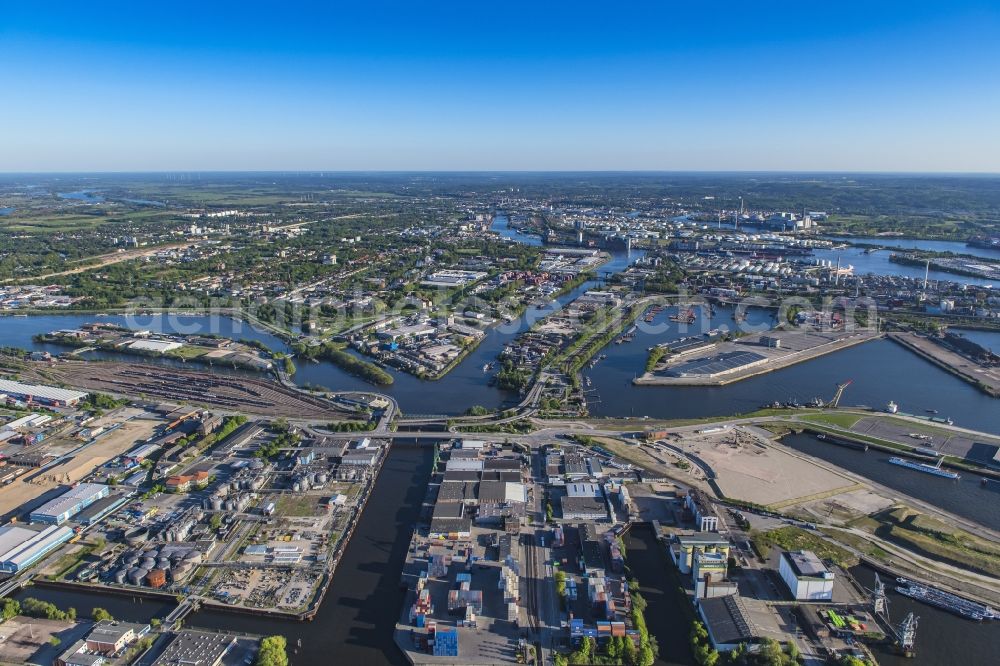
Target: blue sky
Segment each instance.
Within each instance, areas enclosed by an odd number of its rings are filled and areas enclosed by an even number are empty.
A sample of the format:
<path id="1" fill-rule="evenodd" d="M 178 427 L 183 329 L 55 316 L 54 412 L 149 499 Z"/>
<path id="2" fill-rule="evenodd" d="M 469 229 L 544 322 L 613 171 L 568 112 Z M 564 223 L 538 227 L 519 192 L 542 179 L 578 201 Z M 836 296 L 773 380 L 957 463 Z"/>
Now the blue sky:
<path id="1" fill-rule="evenodd" d="M 462 3 L 438 2 L 133 2 L 8 3 L 0 14 L 0 171 L 385 169 L 528 170 L 567 169 L 682 170 L 1000 171 L 1000 10 L 997 3 L 845 2 L 546 2 Z"/>

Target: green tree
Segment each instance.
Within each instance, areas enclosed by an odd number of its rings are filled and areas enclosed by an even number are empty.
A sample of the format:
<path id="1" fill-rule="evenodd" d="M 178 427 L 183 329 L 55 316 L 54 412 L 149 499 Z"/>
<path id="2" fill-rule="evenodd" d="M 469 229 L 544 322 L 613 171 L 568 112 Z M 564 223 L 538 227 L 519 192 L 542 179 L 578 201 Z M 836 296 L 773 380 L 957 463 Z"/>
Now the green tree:
<path id="1" fill-rule="evenodd" d="M 621 656 L 623 663 L 629 666 L 636 664 L 638 656 L 638 652 L 632 639 L 627 636 L 622 643 Z"/>
<path id="2" fill-rule="evenodd" d="M 95 607 L 92 612 L 92 619 L 99 622 L 104 620 L 113 621 L 114 619 L 110 612 L 103 608 L 99 607 Z"/>
<path id="3" fill-rule="evenodd" d="M 218 513 L 216 513 L 211 516 L 209 525 L 212 530 L 218 532 L 222 525 L 222 516 Z"/>
<path id="4" fill-rule="evenodd" d="M 255 661 L 256 666 L 288 666 L 288 659 L 286 650 L 287 644 L 285 637 L 280 635 L 276 635 L 262 638 L 260 648 Z"/>
<path id="5" fill-rule="evenodd" d="M 21 610 L 20 604 L 17 600 L 9 598 L 5 598 L 3 604 L 2 612 L 0 612 L 0 616 L 5 621 L 20 614 Z"/>

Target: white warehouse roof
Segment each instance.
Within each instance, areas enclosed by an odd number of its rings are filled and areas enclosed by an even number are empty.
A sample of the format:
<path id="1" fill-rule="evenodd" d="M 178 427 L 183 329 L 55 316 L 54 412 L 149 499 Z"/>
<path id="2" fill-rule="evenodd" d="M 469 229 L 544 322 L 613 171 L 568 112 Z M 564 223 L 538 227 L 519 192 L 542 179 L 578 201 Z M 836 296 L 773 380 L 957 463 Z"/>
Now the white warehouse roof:
<path id="1" fill-rule="evenodd" d="M 60 496 L 49 501 L 31 512 L 31 516 L 45 516 L 58 517 L 68 512 L 72 513 L 85 507 L 97 499 L 108 493 L 108 486 L 102 484 L 82 483 Z"/>
<path id="2" fill-rule="evenodd" d="M 140 340 L 130 344 L 129 347 L 134 350 L 150 351 L 154 352 L 163 353 L 177 349 L 183 346 L 183 344 L 176 342 L 157 340 Z"/>
<path id="3" fill-rule="evenodd" d="M 89 394 L 85 392 L 40 385 L 31 385 L 13 381 L 0 379 L 0 394 L 6 393 L 62 402 L 74 402 L 86 398 Z"/>

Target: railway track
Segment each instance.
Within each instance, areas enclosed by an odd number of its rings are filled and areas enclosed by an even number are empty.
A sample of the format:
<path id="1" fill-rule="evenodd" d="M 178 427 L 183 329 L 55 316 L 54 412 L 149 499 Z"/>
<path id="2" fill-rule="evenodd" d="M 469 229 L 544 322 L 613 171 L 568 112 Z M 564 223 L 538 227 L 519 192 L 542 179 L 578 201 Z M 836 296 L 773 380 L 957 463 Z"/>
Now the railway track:
<path id="1" fill-rule="evenodd" d="M 524 543 L 525 553 L 526 574 L 525 578 L 526 582 L 526 606 L 529 628 L 534 635 L 536 640 L 540 635 L 538 592 L 538 575 L 536 554 L 534 546 L 531 542 L 532 536 L 527 536 Z"/>

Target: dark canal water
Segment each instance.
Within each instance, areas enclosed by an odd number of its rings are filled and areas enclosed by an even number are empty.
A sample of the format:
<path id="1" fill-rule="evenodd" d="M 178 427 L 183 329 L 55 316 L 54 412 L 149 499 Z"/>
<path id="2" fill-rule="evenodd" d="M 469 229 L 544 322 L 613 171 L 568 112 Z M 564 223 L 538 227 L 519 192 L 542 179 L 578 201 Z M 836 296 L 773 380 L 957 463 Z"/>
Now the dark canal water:
<path id="1" fill-rule="evenodd" d="M 656 663 L 671 666 L 692 666 L 695 662 L 690 648 L 689 635 L 691 623 L 691 612 L 677 590 L 679 583 L 675 568 L 655 536 L 651 526 L 639 523 L 630 529 L 625 538 L 627 565 L 640 584 L 640 593 L 647 602 L 645 616 L 648 630 L 657 640 L 659 647 L 659 656 Z"/>
<path id="2" fill-rule="evenodd" d="M 886 646 L 876 646 L 876 656 L 881 666 L 977 666 L 997 663 L 997 656 L 1000 652 L 1000 623 L 975 623 L 915 601 L 895 592 L 893 578 L 883 574 L 881 578 L 888 590 L 890 619 L 897 625 L 911 611 L 919 618 L 916 642 L 916 658 L 910 659 L 897 655 Z M 866 588 L 873 589 L 875 571 L 867 566 L 858 566 L 851 570 L 852 575 Z"/>

